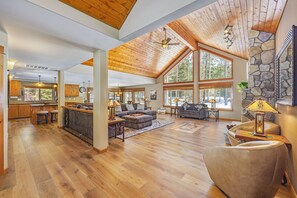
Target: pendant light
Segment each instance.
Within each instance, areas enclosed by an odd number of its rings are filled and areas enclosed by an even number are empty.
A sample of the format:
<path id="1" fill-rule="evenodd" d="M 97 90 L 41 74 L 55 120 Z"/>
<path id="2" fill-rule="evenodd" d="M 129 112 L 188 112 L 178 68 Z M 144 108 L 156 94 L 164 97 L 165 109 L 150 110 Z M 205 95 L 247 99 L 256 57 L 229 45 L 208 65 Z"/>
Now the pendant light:
<path id="1" fill-rule="evenodd" d="M 42 84 L 40 80 L 41 79 L 41 75 L 38 75 L 38 76 L 39 79 L 37 84 L 40 88 L 42 85 Z"/>
<path id="2" fill-rule="evenodd" d="M 56 78 L 55 76 L 54 79 L 54 83 L 53 87 L 56 88 L 57 87 Z"/>

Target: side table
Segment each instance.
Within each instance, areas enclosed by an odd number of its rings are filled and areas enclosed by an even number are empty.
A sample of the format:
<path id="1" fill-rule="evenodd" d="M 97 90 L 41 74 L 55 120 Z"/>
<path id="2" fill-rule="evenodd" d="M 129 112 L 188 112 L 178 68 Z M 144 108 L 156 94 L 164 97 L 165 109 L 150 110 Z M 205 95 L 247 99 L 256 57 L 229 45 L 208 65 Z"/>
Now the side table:
<path id="1" fill-rule="evenodd" d="M 214 116 L 216 122 L 217 121 L 219 120 L 219 110 L 217 109 L 208 109 L 206 110 L 207 114 L 207 117 L 209 120 L 210 116 Z"/>
<path id="2" fill-rule="evenodd" d="M 125 127 L 125 119 L 120 118 L 116 117 L 115 120 L 108 120 L 108 126 L 114 127 L 114 134 L 115 132 L 114 138 L 117 138 L 117 134 L 120 133 L 122 133 L 122 138 L 121 138 L 124 143 L 125 133 L 124 135 Z"/>
<path id="3" fill-rule="evenodd" d="M 176 106 L 171 106 L 170 109 L 170 113 L 171 117 L 173 115 L 178 115 L 178 107 Z"/>

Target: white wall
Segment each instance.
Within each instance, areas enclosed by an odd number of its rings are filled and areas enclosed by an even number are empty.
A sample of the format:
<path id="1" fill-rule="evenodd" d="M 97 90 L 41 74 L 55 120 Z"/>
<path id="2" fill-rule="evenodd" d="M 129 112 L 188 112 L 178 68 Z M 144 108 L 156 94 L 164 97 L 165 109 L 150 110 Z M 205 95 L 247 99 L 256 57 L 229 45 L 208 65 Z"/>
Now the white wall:
<path id="1" fill-rule="evenodd" d="M 4 51 L 6 55 L 4 57 L 4 72 L 2 82 L 3 80 L 3 98 L 1 98 L 4 105 L 3 109 L 4 111 L 4 118 L 3 120 L 4 128 L 4 169 L 7 169 L 8 167 L 8 105 L 5 104 L 8 104 L 7 97 L 7 91 L 8 86 L 7 81 L 7 66 L 8 42 L 8 38 L 6 33 L 0 30 L 0 45 L 3 46 L 4 46 Z"/>
<path id="2" fill-rule="evenodd" d="M 223 52 L 202 44 L 199 44 L 199 46 L 212 51 L 220 54 L 226 57 L 233 59 L 233 78 L 234 76 L 233 83 L 233 111 L 220 111 L 220 118 L 235 120 L 241 120 L 241 99 L 242 101 L 241 93 L 238 92 L 235 85 L 242 81 L 247 81 L 247 60 L 245 60 L 227 53 Z M 177 64 L 184 56 L 186 54 L 190 52 L 190 49 L 183 54 L 166 69 L 157 79 L 157 83 L 153 85 L 141 85 L 136 87 L 145 87 L 145 96 L 148 97 L 150 96 L 150 90 L 157 90 L 157 100 L 150 102 L 148 106 L 150 106 L 154 109 L 158 108 L 163 107 L 163 75 L 169 70 Z M 198 80 L 198 63 L 196 55 L 194 53 L 194 75 L 197 75 L 193 78 Z M 199 97 L 198 96 L 198 88 L 194 88 L 194 97 Z M 168 86 L 173 86 L 177 84 L 165 85 Z M 194 98 L 194 101 L 199 101 L 195 98 Z M 167 108 L 167 112 L 169 112 L 169 108 Z M 191 84 L 195 83 L 188 83 Z M 199 82 L 196 83 L 199 84 Z"/>

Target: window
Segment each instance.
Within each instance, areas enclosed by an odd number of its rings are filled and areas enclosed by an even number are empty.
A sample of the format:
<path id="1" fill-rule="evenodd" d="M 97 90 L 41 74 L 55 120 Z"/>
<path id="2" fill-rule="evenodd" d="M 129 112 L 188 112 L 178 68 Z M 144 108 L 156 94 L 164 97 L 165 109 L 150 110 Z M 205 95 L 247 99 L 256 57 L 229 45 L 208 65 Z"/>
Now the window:
<path id="1" fill-rule="evenodd" d="M 164 93 L 164 106 L 176 106 L 176 104 L 174 101 L 175 98 L 179 98 L 178 106 L 181 106 L 184 102 L 193 103 L 193 86 L 189 86 L 191 87 L 163 87 Z"/>
<path id="2" fill-rule="evenodd" d="M 233 78 L 232 73 L 232 60 L 227 58 L 216 55 L 206 50 L 202 49 L 200 49 L 200 59 L 199 80 L 202 81 L 206 81 L 222 79 L 229 79 Z"/>
<path id="3" fill-rule="evenodd" d="M 24 100 L 27 101 L 40 101 L 53 100 L 53 89 L 51 88 L 24 88 Z"/>
<path id="4" fill-rule="evenodd" d="M 128 101 L 133 101 L 132 94 L 132 92 L 124 92 L 124 103 L 128 103 Z"/>
<path id="5" fill-rule="evenodd" d="M 137 91 L 135 92 L 134 93 L 134 103 L 137 103 L 144 104 L 144 94 L 145 96 L 144 91 Z"/>
<path id="6" fill-rule="evenodd" d="M 40 100 L 53 100 L 53 89 L 46 88 L 42 88 L 38 91 L 40 92 Z"/>
<path id="7" fill-rule="evenodd" d="M 175 66 L 166 74 L 164 76 L 164 83 L 174 83 L 185 82 L 189 82 L 193 81 L 193 54 L 192 52 L 188 55 Z"/>
<path id="8" fill-rule="evenodd" d="M 204 103 L 204 104 L 208 105 L 209 108 L 211 108 L 211 105 L 210 100 L 214 100 L 213 99 L 216 101 L 215 106 L 216 108 L 220 109 L 231 110 L 232 108 L 232 100 L 233 96 L 232 87 L 232 82 L 227 82 L 229 83 L 208 84 L 201 84 L 199 87 L 199 97 L 200 103 Z"/>
<path id="9" fill-rule="evenodd" d="M 39 101 L 39 88 L 24 88 L 24 100 L 27 101 Z"/>

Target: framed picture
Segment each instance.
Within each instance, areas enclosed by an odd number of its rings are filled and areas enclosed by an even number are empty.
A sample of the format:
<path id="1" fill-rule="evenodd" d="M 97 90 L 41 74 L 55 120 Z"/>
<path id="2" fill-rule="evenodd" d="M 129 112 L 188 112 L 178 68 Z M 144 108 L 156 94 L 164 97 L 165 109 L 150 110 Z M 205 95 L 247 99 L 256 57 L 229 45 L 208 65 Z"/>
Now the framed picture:
<path id="1" fill-rule="evenodd" d="M 157 90 L 151 90 L 150 93 L 150 100 L 157 100 Z"/>

